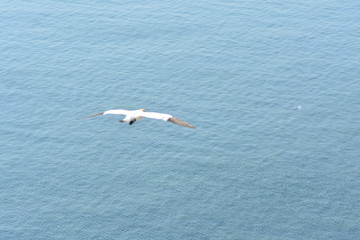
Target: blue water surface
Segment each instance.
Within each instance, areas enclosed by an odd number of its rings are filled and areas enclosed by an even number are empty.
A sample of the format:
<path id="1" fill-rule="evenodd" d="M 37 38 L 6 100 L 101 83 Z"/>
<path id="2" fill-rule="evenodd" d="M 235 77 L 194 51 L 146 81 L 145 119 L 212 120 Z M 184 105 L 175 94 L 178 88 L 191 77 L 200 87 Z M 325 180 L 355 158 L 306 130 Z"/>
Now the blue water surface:
<path id="1" fill-rule="evenodd" d="M 337 1 L 326 0 L 216 1 L 182 1 L 93 0 L 87 1 L 57 0 L 3 0 L 0 6 L 0 239 L 132 239 L 217 239 L 274 240 L 301 239 L 357 239 L 360 235 L 360 98 L 360 4 L 359 0 Z M 123 117 L 110 115 L 87 119 L 81 117 L 114 108 L 137 109 L 169 113 L 198 127 L 194 130 L 155 120 L 142 120 L 131 126 L 117 122 Z"/>

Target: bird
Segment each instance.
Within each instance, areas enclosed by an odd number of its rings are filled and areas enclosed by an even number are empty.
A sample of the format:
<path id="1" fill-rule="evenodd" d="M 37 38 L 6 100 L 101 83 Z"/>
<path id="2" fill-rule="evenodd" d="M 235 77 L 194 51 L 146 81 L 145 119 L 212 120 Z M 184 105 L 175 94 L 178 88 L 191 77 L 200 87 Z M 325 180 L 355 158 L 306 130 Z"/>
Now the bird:
<path id="1" fill-rule="evenodd" d="M 196 127 L 190 124 L 171 115 L 170 114 L 153 112 L 145 112 L 145 109 L 131 110 L 115 109 L 111 109 L 113 110 L 109 110 L 99 113 L 84 117 L 85 118 L 89 118 L 102 115 L 114 114 L 121 115 L 125 115 L 125 119 L 119 120 L 119 122 L 124 123 L 129 123 L 129 125 L 131 125 L 143 118 L 148 118 L 161 120 L 170 122 L 181 126 L 195 129 Z"/>

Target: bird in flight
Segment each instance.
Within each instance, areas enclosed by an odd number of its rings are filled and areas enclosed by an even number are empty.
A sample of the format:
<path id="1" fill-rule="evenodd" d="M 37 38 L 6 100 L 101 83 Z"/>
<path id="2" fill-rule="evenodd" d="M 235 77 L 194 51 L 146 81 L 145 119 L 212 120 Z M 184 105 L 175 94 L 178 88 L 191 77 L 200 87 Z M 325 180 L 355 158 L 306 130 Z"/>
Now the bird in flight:
<path id="1" fill-rule="evenodd" d="M 135 123 L 137 121 L 143 118 L 149 118 L 161 120 L 166 121 L 185 127 L 191 128 L 195 128 L 196 127 L 192 125 L 173 116 L 169 114 L 160 113 L 154 112 L 145 112 L 145 109 L 133 110 L 114 109 L 112 110 L 107 110 L 107 111 L 84 117 L 86 118 L 95 117 L 95 116 L 111 114 L 125 115 L 125 119 L 119 120 L 119 122 L 124 123 L 128 123 L 131 125 Z"/>

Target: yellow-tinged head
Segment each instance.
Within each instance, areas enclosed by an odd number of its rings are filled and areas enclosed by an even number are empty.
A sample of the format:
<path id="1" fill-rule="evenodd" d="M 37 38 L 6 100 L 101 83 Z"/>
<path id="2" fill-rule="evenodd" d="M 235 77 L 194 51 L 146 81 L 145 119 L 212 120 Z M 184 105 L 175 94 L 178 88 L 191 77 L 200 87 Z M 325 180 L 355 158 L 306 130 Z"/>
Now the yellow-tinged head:
<path id="1" fill-rule="evenodd" d="M 139 109 L 139 111 L 143 111 L 144 113 L 145 109 Z"/>

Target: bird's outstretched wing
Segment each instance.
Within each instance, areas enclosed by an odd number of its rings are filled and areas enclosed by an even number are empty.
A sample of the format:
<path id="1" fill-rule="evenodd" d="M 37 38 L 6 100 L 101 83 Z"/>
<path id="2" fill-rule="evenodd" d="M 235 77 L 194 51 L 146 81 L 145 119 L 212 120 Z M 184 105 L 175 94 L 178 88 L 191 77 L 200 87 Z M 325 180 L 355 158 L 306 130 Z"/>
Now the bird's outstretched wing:
<path id="1" fill-rule="evenodd" d="M 140 116 L 147 118 L 157 119 L 161 120 L 166 121 L 173 116 L 170 116 L 172 115 L 162 113 L 152 112 L 140 112 L 139 115 Z"/>
<path id="2" fill-rule="evenodd" d="M 172 116 L 173 115 L 168 114 L 152 112 L 142 112 L 141 115 L 143 117 L 157 119 L 165 121 L 168 121 L 173 123 L 184 127 L 194 128 L 196 127 L 192 125 L 177 118 Z"/>
<path id="3" fill-rule="evenodd" d="M 101 115 L 114 114 L 122 115 L 126 115 L 131 111 L 119 109 L 115 109 L 113 110 L 108 110 L 104 112 L 99 113 L 84 117 L 85 118 L 89 118 Z"/>

